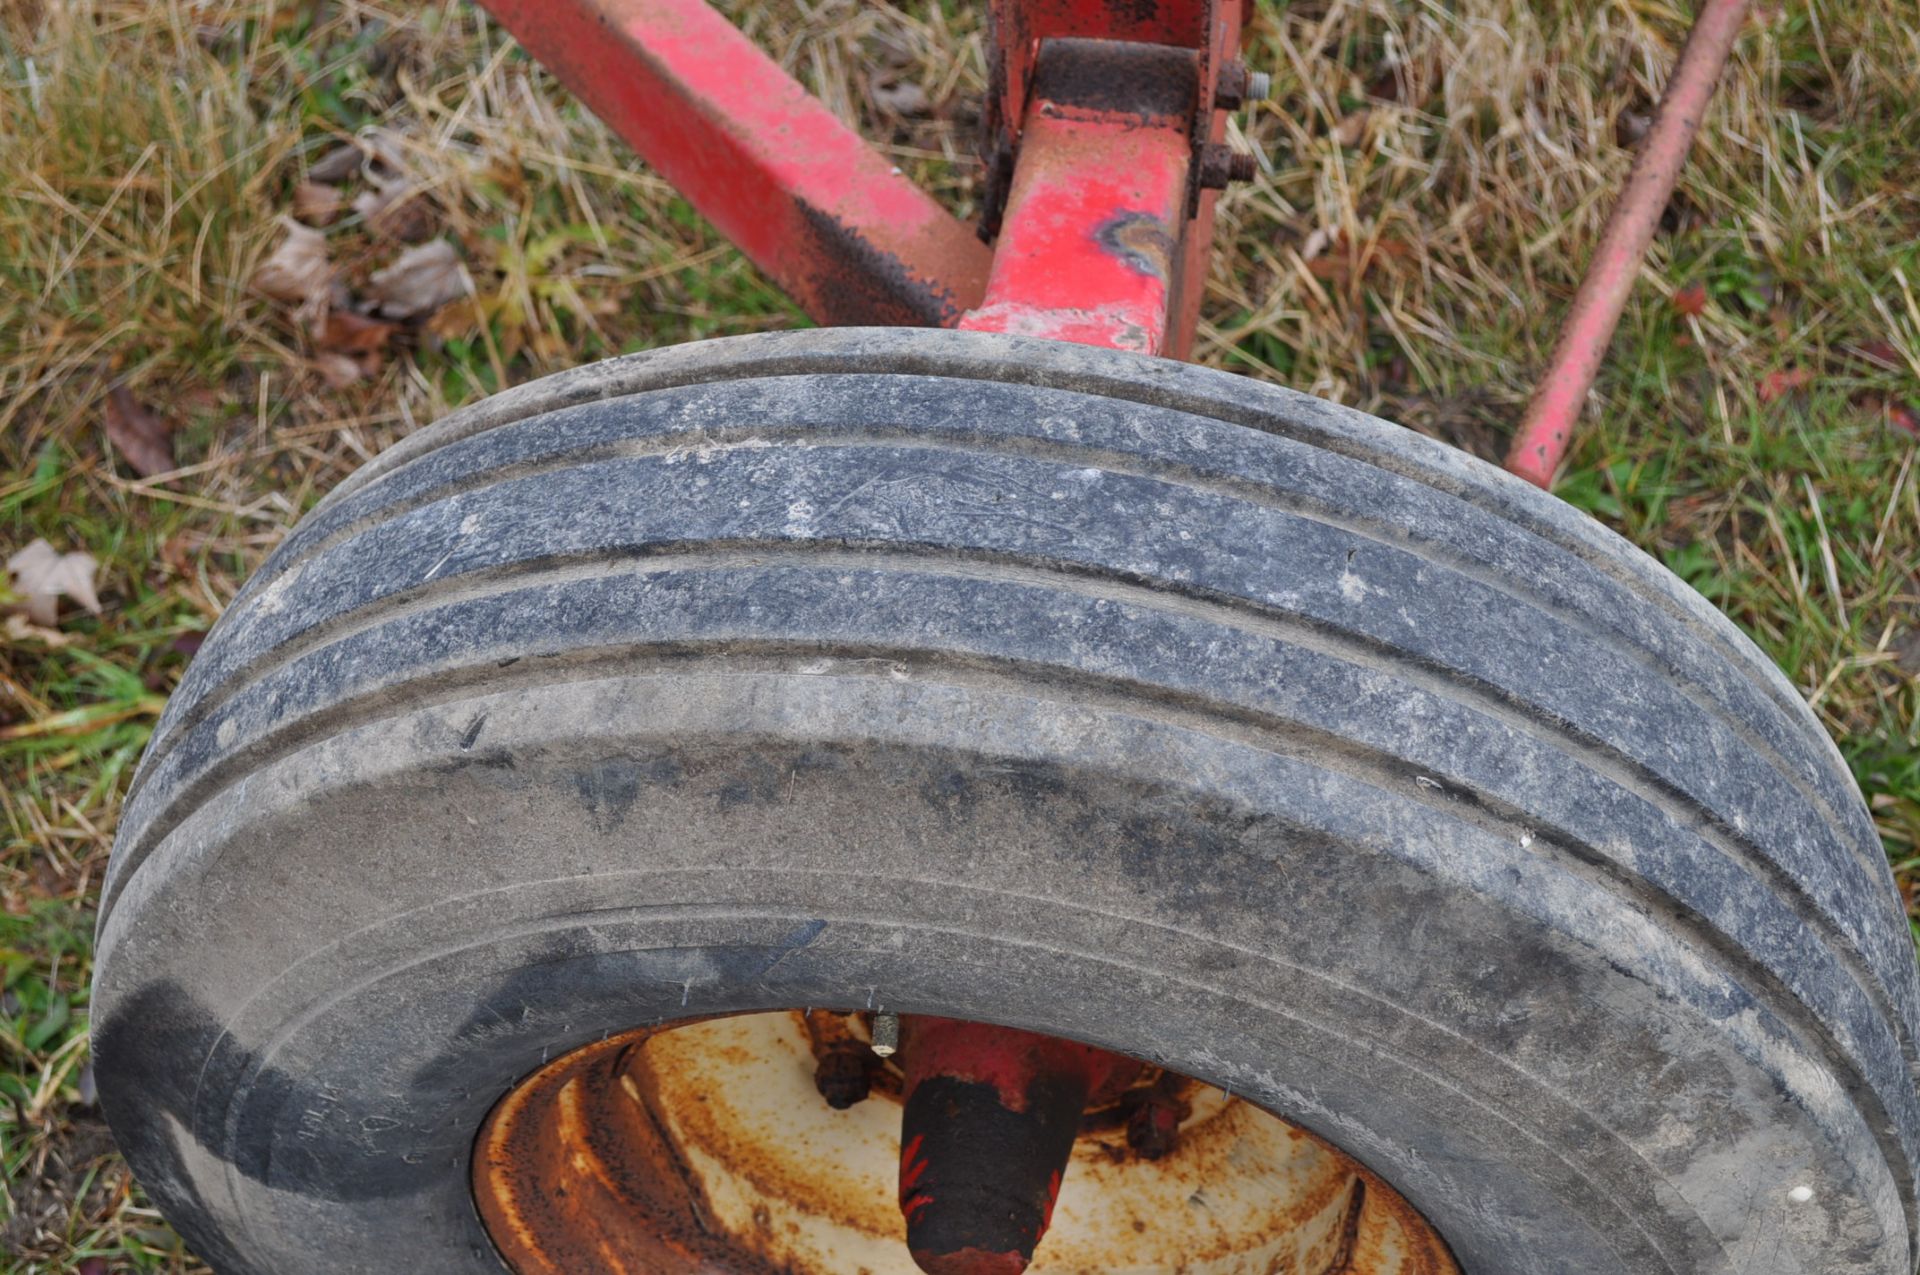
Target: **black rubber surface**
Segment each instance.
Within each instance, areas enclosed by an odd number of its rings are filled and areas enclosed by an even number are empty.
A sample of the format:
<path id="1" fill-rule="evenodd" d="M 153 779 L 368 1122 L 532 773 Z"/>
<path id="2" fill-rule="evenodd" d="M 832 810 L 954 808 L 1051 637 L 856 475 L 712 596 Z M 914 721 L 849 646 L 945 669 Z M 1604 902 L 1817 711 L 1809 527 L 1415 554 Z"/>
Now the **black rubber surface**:
<path id="1" fill-rule="evenodd" d="M 1563 504 L 1471 458 L 1362 415 L 1234 376 L 1095 350 L 974 333 L 845 329 L 737 338 L 628 357 L 514 390 L 408 439 L 352 477 L 296 529 L 221 620 L 170 706 L 136 778 L 105 889 L 94 1003 L 97 1070 L 109 1116 L 136 1170 L 197 1249 L 224 1272 L 498 1271 L 466 1192 L 470 1138 L 497 1096 L 548 1057 L 614 1030 L 684 1015 L 799 1005 L 885 1008 L 998 1021 L 1123 1049 L 1232 1088 L 1359 1155 L 1437 1223 L 1470 1274 L 1887 1275 L 1914 1270 L 1916 963 L 1882 850 L 1844 763 L 1786 681 L 1728 622 L 1648 558 Z"/>

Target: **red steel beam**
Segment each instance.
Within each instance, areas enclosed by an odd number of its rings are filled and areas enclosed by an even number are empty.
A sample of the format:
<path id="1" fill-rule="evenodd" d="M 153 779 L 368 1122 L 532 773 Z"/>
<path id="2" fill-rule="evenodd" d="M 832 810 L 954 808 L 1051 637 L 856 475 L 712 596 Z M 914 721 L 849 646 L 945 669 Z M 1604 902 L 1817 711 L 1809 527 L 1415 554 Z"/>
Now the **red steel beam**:
<path id="1" fill-rule="evenodd" d="M 1705 0 L 1622 192 L 1563 327 L 1549 369 L 1536 390 L 1506 458 L 1506 469 L 1544 489 L 1550 488 L 1634 282 L 1681 171 L 1707 104 L 1747 12 L 1748 0 Z"/>
<path id="2" fill-rule="evenodd" d="M 951 325 L 982 296 L 991 254 L 971 230 L 918 189 L 703 0 L 480 0 L 524 47 L 681 192 L 812 317 L 823 324 Z"/>
<path id="3" fill-rule="evenodd" d="M 962 328 L 1039 336 L 1152 354 L 1167 350 L 1186 252 L 1192 145 L 1192 104 L 1198 88 L 1198 59 L 1194 49 L 1099 40 L 1049 39 L 1035 62 L 1031 94 L 985 302 L 959 323 Z"/>

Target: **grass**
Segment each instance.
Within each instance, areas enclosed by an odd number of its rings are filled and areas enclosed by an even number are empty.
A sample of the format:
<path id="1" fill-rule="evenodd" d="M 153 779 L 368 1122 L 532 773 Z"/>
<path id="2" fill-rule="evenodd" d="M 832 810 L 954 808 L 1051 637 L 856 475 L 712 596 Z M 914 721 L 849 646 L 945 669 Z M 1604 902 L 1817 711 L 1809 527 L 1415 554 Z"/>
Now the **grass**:
<path id="1" fill-rule="evenodd" d="M 0 1272 L 197 1270 L 115 1159 L 94 1105 L 84 1037 L 92 905 L 127 776 L 196 639 L 284 530 L 333 483 L 396 436 L 503 385 L 625 350 L 804 321 L 664 184 L 635 162 L 469 5 L 391 0 L 0 0 L 0 551 L 40 537 L 99 558 L 103 616 L 69 612 L 54 635 L 12 630 L 0 657 L 0 1135 Z M 1920 496 L 1914 441 L 1888 415 L 1920 400 L 1920 37 L 1902 0 L 1762 4 L 1741 41 L 1623 325 L 1559 492 L 1665 561 L 1748 631 L 1802 689 L 1855 768 L 1910 901 L 1920 883 Z M 1275 103 L 1235 124 L 1265 158 L 1262 178 L 1226 197 L 1197 358 L 1349 402 L 1494 458 L 1511 430 L 1629 162 L 1630 139 L 1685 35 L 1686 8 L 1663 0 L 1306 0 L 1259 11 L 1248 58 L 1275 74 Z M 362 380 L 332 389 L 304 324 L 248 287 L 308 166 L 370 127 L 418 191 L 433 228 L 456 242 L 475 287 Z M 773 8 L 741 2 L 735 16 L 832 104 L 964 215 L 976 191 L 970 153 L 982 68 L 978 5 L 918 4 L 907 12 L 845 0 Z M 177 475 L 141 480 L 107 445 L 101 405 L 115 382 L 174 421 Z M 329 252 L 354 288 L 397 247 L 351 215 L 328 230 Z M 876 104 L 875 84 L 917 84 L 929 106 L 904 117 Z"/>

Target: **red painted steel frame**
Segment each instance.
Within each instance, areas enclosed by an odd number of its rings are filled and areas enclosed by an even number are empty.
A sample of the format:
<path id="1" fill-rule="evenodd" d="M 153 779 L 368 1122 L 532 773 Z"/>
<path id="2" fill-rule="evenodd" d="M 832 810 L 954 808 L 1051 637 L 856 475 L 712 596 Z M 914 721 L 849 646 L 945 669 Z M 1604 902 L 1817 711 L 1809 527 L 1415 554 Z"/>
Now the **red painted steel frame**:
<path id="1" fill-rule="evenodd" d="M 1032 335 L 1153 354 L 1165 350 L 1182 266 L 1190 191 L 1191 104 L 1198 87 L 1195 51 L 1167 46 L 1056 38 L 1045 41 L 1033 82 L 986 302 L 960 322 L 964 328 Z"/>
<path id="2" fill-rule="evenodd" d="M 991 254 L 970 229 L 934 202 L 811 96 L 704 0 L 481 0 L 484 5 L 534 56 L 661 173 L 814 318 L 828 324 L 948 325 L 979 301 Z"/>
<path id="3" fill-rule="evenodd" d="M 1558 339 L 1550 368 L 1535 393 L 1505 461 L 1508 470 L 1543 488 L 1549 489 L 1606 353 L 1611 337 L 1687 156 L 1703 113 L 1745 17 L 1749 0 L 1706 0 L 1669 82 L 1655 118 Z"/>

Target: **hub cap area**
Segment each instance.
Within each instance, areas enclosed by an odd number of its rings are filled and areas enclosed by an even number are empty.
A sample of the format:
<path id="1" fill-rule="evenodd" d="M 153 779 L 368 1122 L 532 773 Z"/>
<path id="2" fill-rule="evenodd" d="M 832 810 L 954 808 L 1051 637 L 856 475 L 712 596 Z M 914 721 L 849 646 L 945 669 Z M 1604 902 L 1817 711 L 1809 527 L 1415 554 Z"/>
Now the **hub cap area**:
<path id="1" fill-rule="evenodd" d="M 518 1275 L 918 1275 L 901 1212 L 901 1071 L 891 1059 L 869 1068 L 866 1098 L 838 1110 L 822 1096 L 821 1061 L 868 1037 L 868 1016 L 782 1010 L 644 1028 L 573 1052 L 535 1072 L 501 1100 L 482 1127 L 472 1167 L 476 1203 L 497 1249 Z M 1046 1275 L 1460 1275 L 1438 1235 L 1387 1185 L 1336 1149 L 1254 1105 L 1201 1083 L 1148 1068 L 1137 1084 L 1176 1097 L 1183 1113 L 1171 1148 L 1151 1157 L 1128 1144 L 1127 1095 L 1088 1106 L 1049 1223 L 1028 1270 Z"/>

